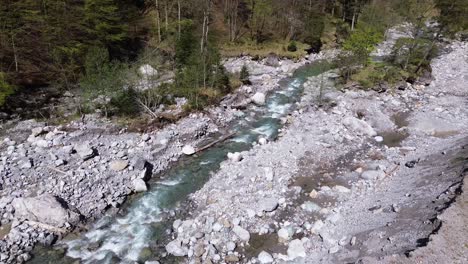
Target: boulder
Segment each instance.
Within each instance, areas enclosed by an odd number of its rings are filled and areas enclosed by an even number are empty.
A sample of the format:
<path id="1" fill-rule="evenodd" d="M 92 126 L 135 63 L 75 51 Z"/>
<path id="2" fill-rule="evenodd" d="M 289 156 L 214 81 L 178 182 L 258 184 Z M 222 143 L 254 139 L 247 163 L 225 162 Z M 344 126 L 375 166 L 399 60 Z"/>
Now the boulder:
<path id="1" fill-rule="evenodd" d="M 126 168 L 127 168 L 129 164 L 128 160 L 115 160 L 110 163 L 110 169 L 114 171 L 122 171 Z"/>
<path id="2" fill-rule="evenodd" d="M 247 243 L 250 239 L 250 233 L 245 229 L 237 225 L 232 229 L 232 230 L 236 236 L 238 236 L 242 241 L 246 241 Z"/>
<path id="3" fill-rule="evenodd" d="M 385 172 L 384 172 L 380 170 L 367 170 L 369 171 L 365 171 L 361 174 L 361 178 L 368 180 L 381 179 L 385 177 Z"/>
<path id="4" fill-rule="evenodd" d="M 196 153 L 195 149 L 191 146 L 189 145 L 185 145 L 182 149 L 182 153 L 186 155 L 192 155 Z"/>
<path id="5" fill-rule="evenodd" d="M 266 145 L 268 142 L 266 138 L 262 137 L 258 140 L 258 143 L 261 145 Z"/>
<path id="6" fill-rule="evenodd" d="M 182 245 L 182 241 L 178 240 L 174 240 L 167 244 L 165 248 L 168 253 L 174 256 L 178 257 L 182 257 L 188 255 L 188 248 Z"/>
<path id="7" fill-rule="evenodd" d="M 278 207 L 279 204 L 277 199 L 273 198 L 266 198 L 259 201 L 259 207 L 262 212 L 270 212 L 275 211 Z"/>
<path id="8" fill-rule="evenodd" d="M 298 239 L 292 240 L 289 244 L 287 252 L 288 256 L 290 260 L 293 260 L 300 257 L 303 258 L 307 257 L 306 256 L 306 254 L 304 246 L 302 241 Z"/>
<path id="9" fill-rule="evenodd" d="M 262 251 L 258 256 L 258 259 L 260 263 L 265 264 L 272 263 L 273 261 L 273 256 L 272 258 L 271 254 L 267 253 L 266 251 Z"/>
<path id="10" fill-rule="evenodd" d="M 26 219 L 57 227 L 63 226 L 67 223 L 72 224 L 77 224 L 80 220 L 81 214 L 77 211 L 69 208 L 65 201 L 55 196 L 48 194 L 32 198 L 17 198 L 13 200 L 12 204 L 15 210 L 15 217 L 21 219 Z"/>
<path id="11" fill-rule="evenodd" d="M 240 152 L 237 152 L 233 153 L 228 153 L 227 156 L 231 161 L 238 162 L 242 160 L 243 159 L 242 154 L 238 153 Z"/>
<path id="12" fill-rule="evenodd" d="M 44 134 L 44 128 L 42 127 L 35 127 L 37 128 L 33 128 L 31 131 L 31 135 L 35 137 L 36 137 L 42 134 L 43 132 Z"/>
<path id="13" fill-rule="evenodd" d="M 301 205 L 301 207 L 304 211 L 309 212 L 311 213 L 320 211 L 321 209 L 321 207 L 315 203 L 308 201 L 307 201 Z"/>
<path id="14" fill-rule="evenodd" d="M 76 145 L 74 148 L 79 156 L 85 161 L 89 159 L 94 157 L 96 154 L 96 153 L 95 149 L 86 144 L 79 144 L 80 145 Z"/>
<path id="15" fill-rule="evenodd" d="M 41 148 L 48 148 L 49 146 L 49 142 L 47 140 L 41 139 L 36 141 L 35 140 L 35 145 Z"/>
<path id="16" fill-rule="evenodd" d="M 343 120 L 343 124 L 350 130 L 355 132 L 359 134 L 371 136 L 376 136 L 377 134 L 375 130 L 366 122 L 357 118 L 353 117 L 348 117 Z"/>
<path id="17" fill-rule="evenodd" d="M 252 102 L 257 105 L 265 105 L 266 101 L 266 95 L 263 93 L 258 92 L 254 94 L 251 98 Z"/>
<path id="18" fill-rule="evenodd" d="M 152 67 L 152 66 L 148 64 L 145 64 L 139 67 L 139 73 L 145 77 L 149 77 L 154 76 L 158 74 L 157 70 Z"/>
<path id="19" fill-rule="evenodd" d="M 284 242 L 289 241 L 292 237 L 294 233 L 294 231 L 292 227 L 284 227 L 277 231 L 277 233 L 279 242 Z"/>
<path id="20" fill-rule="evenodd" d="M 273 168 L 269 167 L 265 167 L 264 169 L 264 173 L 265 177 L 268 181 L 273 181 L 274 177 L 274 173 Z"/>
<path id="21" fill-rule="evenodd" d="M 143 179 L 137 178 L 138 179 L 134 179 L 132 183 L 133 185 L 133 190 L 136 192 L 145 192 L 147 191 L 147 187 L 145 181 Z"/>
<path id="22" fill-rule="evenodd" d="M 279 65 L 279 61 L 278 57 L 274 54 L 270 54 L 270 56 L 269 54 L 265 61 L 265 65 L 273 67 L 278 67 Z"/>

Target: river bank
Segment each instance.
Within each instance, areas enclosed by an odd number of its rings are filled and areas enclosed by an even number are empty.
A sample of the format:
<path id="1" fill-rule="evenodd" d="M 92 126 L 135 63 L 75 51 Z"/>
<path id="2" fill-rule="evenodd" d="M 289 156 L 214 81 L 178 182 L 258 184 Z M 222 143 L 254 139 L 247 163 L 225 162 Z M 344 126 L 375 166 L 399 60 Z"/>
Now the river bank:
<path id="1" fill-rule="evenodd" d="M 261 103 L 251 99 L 257 94 L 263 95 L 276 88 L 278 81 L 290 75 L 294 70 L 309 62 L 305 59 L 297 62 L 276 60 L 253 61 L 247 57 L 225 61 L 226 68 L 230 71 L 238 71 L 245 63 L 251 70 L 251 85 L 242 87 L 232 94 L 226 96 L 219 106 L 215 106 L 203 112 L 193 114 L 177 122 L 161 129 L 144 134 L 127 132 L 124 128 L 96 116 L 89 116 L 84 119 L 59 126 L 52 126 L 32 120 L 22 121 L 5 131 L 1 148 L 2 152 L 0 213 L 2 217 L 0 249 L 1 253 L 0 261 L 7 263 L 20 263 L 30 259 L 29 253 L 37 242 L 49 246 L 73 230 L 86 230 L 84 225 L 102 217 L 105 213 L 116 214 L 121 206 L 129 195 L 145 191 L 149 188 L 145 182 L 165 171 L 185 153 L 192 152 L 227 133 L 226 128 L 231 121 L 241 116 L 242 111 L 236 108 L 248 108 Z M 317 55 L 309 59 L 314 60 L 323 56 Z"/>
<path id="2" fill-rule="evenodd" d="M 402 262 L 431 261 L 435 254 L 447 254 L 442 250 L 425 257 L 416 249 L 427 244 L 442 222 L 436 218 L 458 195 L 463 180 L 466 161 L 468 114 L 466 107 L 468 64 L 468 47 L 466 43 L 456 42 L 449 47 L 450 51 L 436 59 L 432 66 L 435 79 L 429 86 L 411 85 L 404 89 L 380 94 L 372 91 L 349 90 L 342 93 L 333 90 L 331 84 L 325 84 L 324 107 L 317 108 L 318 89 L 334 77 L 333 72 L 312 79 L 305 85 L 305 93 L 297 111 L 287 118 L 289 125 L 277 141 L 255 147 L 249 151 L 240 153 L 242 159 L 224 161 L 219 171 L 211 177 L 201 190 L 190 196 L 195 207 L 192 218 L 176 220 L 173 225 L 173 240 L 165 248 L 170 254 L 183 257 L 181 262 L 194 263 L 226 262 L 241 263 L 326 263 L 349 262 L 379 263 L 383 258 Z M 466 259 L 466 253 L 450 252 L 451 263 L 463 263 Z M 459 238 L 453 245 L 462 251 L 467 239 Z M 417 258 L 406 258 L 405 254 L 415 250 Z M 454 224 L 463 229 L 464 223 L 459 221 Z"/>

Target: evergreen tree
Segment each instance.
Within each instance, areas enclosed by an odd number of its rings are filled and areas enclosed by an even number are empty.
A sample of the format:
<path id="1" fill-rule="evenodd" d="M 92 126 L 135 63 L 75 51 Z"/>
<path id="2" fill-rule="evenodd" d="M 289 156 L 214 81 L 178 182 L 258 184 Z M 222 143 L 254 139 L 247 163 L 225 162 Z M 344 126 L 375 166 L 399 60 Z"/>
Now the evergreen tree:
<path id="1" fill-rule="evenodd" d="M 128 36 L 127 32 L 128 26 L 125 22 L 123 14 L 115 0 L 85 0 L 85 20 L 88 27 L 88 31 L 96 40 L 98 44 L 107 46 L 108 48 L 117 43 L 120 43 L 125 40 Z"/>
<path id="2" fill-rule="evenodd" d="M 452 33 L 459 31 L 468 30 L 468 1 L 464 0 L 436 0 L 436 5 L 440 11 L 440 15 L 439 20 L 446 30 Z"/>

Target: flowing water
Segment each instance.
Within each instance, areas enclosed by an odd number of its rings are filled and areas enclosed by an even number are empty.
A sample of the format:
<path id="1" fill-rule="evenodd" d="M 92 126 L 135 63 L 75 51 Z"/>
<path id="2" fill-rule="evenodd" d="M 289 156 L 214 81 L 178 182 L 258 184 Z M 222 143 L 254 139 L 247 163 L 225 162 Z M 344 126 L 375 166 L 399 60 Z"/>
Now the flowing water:
<path id="1" fill-rule="evenodd" d="M 155 250 L 154 243 L 165 234 L 164 230 L 171 225 L 167 218 L 167 211 L 176 207 L 182 202 L 186 201 L 188 195 L 202 187 L 212 173 L 219 169 L 221 162 L 227 159 L 227 152 L 238 152 L 250 149 L 253 143 L 261 136 L 272 139 L 276 138 L 281 127 L 281 119 L 293 110 L 302 93 L 304 83 L 308 77 L 315 76 L 326 70 L 328 66 L 326 62 L 316 62 L 298 69 L 292 77 L 282 80 L 279 88 L 268 97 L 266 107 L 256 107 L 246 110 L 244 115 L 233 124 L 231 130 L 237 133 L 235 137 L 206 150 L 196 156 L 185 158 L 168 171 L 162 181 L 152 183 L 149 191 L 143 195 L 132 200 L 126 206 L 124 215 L 115 217 L 107 216 L 96 222 L 87 233 L 82 234 L 76 239 L 63 242 L 67 246 L 66 257 L 59 250 L 47 249 L 35 250 L 35 256 L 29 263 L 74 263 L 77 259 L 81 263 L 132 263 L 145 260 L 161 253 Z"/>

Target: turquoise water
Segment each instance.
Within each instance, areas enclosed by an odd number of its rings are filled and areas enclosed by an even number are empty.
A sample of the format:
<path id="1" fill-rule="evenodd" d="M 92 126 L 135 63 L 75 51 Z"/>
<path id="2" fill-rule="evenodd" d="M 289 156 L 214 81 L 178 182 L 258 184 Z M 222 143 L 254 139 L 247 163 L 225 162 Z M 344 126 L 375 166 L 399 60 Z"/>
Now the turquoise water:
<path id="1" fill-rule="evenodd" d="M 207 181 L 212 173 L 218 170 L 221 162 L 227 159 L 227 153 L 244 151 L 250 149 L 253 143 L 261 136 L 272 140 L 276 138 L 281 127 L 281 118 L 293 111 L 295 103 L 299 101 L 307 77 L 315 76 L 328 69 L 328 64 L 324 62 L 317 62 L 299 68 L 292 76 L 281 81 L 279 88 L 268 96 L 266 107 L 256 107 L 246 110 L 244 116 L 235 121 L 230 130 L 236 133 L 234 138 L 217 145 L 192 157 L 184 158 L 165 174 L 162 180 L 151 182 L 149 191 L 143 195 L 131 201 L 125 206 L 125 215 L 116 217 L 105 216 L 94 224 L 90 230 L 74 240 L 63 242 L 67 248 L 65 257 L 63 251 L 51 249 L 39 249 L 34 252 L 35 256 L 29 263 L 73 263 L 77 260 L 81 263 L 133 263 L 137 261 L 143 261 L 159 253 L 155 241 L 165 235 L 164 230 L 171 224 L 167 217 L 167 212 L 187 200 L 188 195 L 200 189 Z"/>

